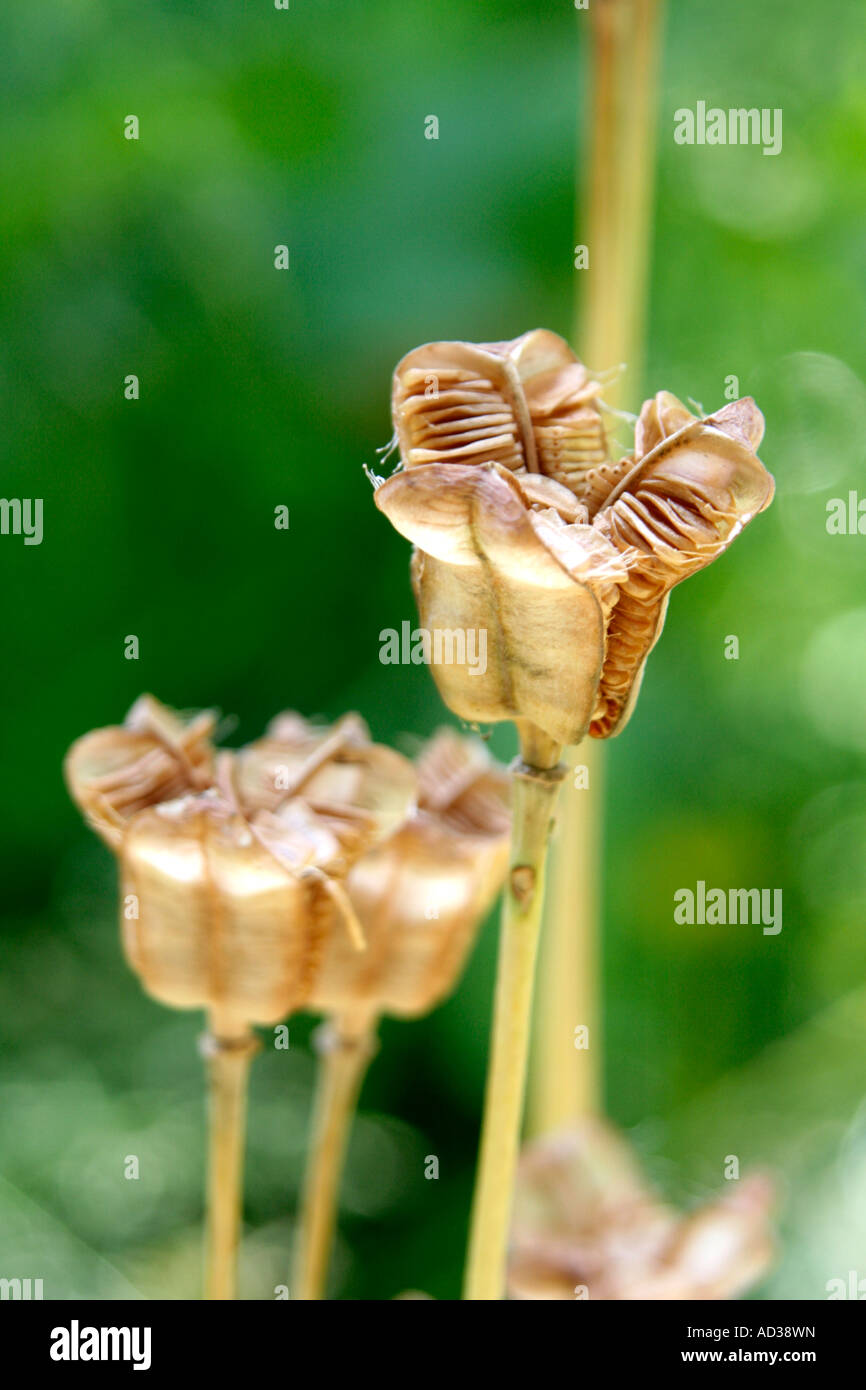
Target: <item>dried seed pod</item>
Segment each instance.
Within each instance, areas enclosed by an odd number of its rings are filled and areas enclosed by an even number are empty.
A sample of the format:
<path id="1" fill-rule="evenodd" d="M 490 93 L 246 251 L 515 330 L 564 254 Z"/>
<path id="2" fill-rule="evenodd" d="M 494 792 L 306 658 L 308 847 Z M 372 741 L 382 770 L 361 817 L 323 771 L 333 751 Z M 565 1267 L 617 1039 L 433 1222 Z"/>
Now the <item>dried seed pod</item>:
<path id="1" fill-rule="evenodd" d="M 599 386 L 560 338 L 538 329 L 513 342 L 488 345 L 431 343 L 407 355 L 395 371 L 392 405 L 403 470 L 376 487 L 375 504 L 416 548 L 411 573 L 422 625 L 435 633 L 460 631 L 486 634 L 486 668 L 434 662 L 432 672 L 444 700 L 463 720 L 527 720 L 556 744 L 577 744 L 586 732 L 605 738 L 622 730 L 634 704 L 647 655 L 660 634 L 670 588 L 720 555 L 753 516 L 770 504 L 774 484 L 755 454 L 764 424 L 753 401 L 741 400 L 700 421 L 667 392 L 646 403 L 638 420 L 634 457 L 609 460 L 599 404 Z"/>
<path id="2" fill-rule="evenodd" d="M 416 777 L 409 761 L 370 742 L 362 721 L 351 715 L 331 729 L 316 729 L 293 716 L 275 724 L 266 739 L 236 754 L 207 755 L 190 734 L 197 722 L 184 726 L 154 700 L 131 711 L 131 726 L 88 734 L 71 748 L 65 769 L 72 796 L 119 856 L 124 904 L 122 927 L 126 955 L 148 992 L 170 1006 L 204 1008 L 218 1014 L 228 1031 L 253 1023 L 273 1023 L 307 1000 L 328 936 L 343 933 L 362 944 L 357 918 L 342 881 L 357 856 L 391 834 L 415 805 Z M 183 751 L 178 763 L 161 751 L 167 729 Z M 153 757 L 154 740 L 162 760 Z"/>
<path id="3" fill-rule="evenodd" d="M 344 935 L 331 934 L 309 999 L 309 1007 L 343 1016 L 360 1012 L 414 1016 L 428 1011 L 454 987 L 478 928 L 502 884 L 507 869 L 509 826 L 507 774 L 492 762 L 481 744 L 444 729 L 424 749 L 418 761 L 419 796 L 417 812 L 381 847 L 363 857 L 351 871 L 346 885 L 365 934 L 367 948 L 363 955 L 352 951 Z"/>
<path id="4" fill-rule="evenodd" d="M 765 1274 L 774 1253 L 769 1219 L 773 1201 L 772 1185 L 765 1176 L 744 1177 L 731 1191 L 684 1216 L 662 1203 L 643 1178 L 632 1150 L 613 1128 L 598 1120 L 585 1120 L 581 1125 L 529 1144 L 521 1159 L 516 1192 L 509 1272 L 509 1294 L 521 1300 L 574 1300 L 576 1287 L 584 1287 L 592 1300 L 703 1300 L 732 1298 Z"/>

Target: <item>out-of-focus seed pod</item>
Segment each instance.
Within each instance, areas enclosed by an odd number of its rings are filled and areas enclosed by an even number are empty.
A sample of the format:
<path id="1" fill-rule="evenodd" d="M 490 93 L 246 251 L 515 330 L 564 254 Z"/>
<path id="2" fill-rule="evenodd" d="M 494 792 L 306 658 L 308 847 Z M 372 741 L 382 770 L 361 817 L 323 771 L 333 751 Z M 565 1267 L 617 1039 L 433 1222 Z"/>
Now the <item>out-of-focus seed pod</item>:
<path id="1" fill-rule="evenodd" d="M 600 1120 L 586 1120 L 580 1125 L 534 1142 L 525 1149 L 519 1167 L 513 1221 L 508 1285 L 511 1298 L 526 1300 L 574 1300 L 576 1295 L 596 1300 L 705 1300 L 730 1298 L 744 1291 L 769 1269 L 774 1247 L 770 1222 L 774 1188 L 766 1176 L 755 1175 L 738 1180 L 724 1195 L 685 1215 L 662 1203 L 643 1178 L 632 1150 L 613 1128 Z"/>
<path id="2" fill-rule="evenodd" d="M 131 725 L 87 735 L 71 748 L 65 770 L 72 795 L 119 857 L 123 894 L 122 931 L 127 958 L 147 991 L 162 1002 L 178 1007 L 207 1009 L 230 1035 L 253 1023 L 273 1023 L 307 1002 L 329 937 L 345 934 L 357 949 L 364 941 L 343 881 L 355 858 L 394 832 L 414 806 L 417 780 L 408 759 L 370 743 L 364 723 L 352 715 L 329 729 L 316 729 L 294 715 L 275 722 L 265 739 L 236 754 L 214 754 L 205 741 L 213 720 L 182 723 L 154 701 L 134 706 Z"/>
<path id="3" fill-rule="evenodd" d="M 480 743 L 442 729 L 422 752 L 417 764 L 419 788 L 418 809 L 385 843 L 359 860 L 348 876 L 347 889 L 365 935 L 366 949 L 362 954 L 352 950 L 345 934 L 331 933 L 310 995 L 309 1008 L 344 1015 L 366 1010 L 373 1016 L 382 1012 L 407 1017 L 427 1012 L 454 988 L 475 935 L 503 882 L 507 866 L 509 833 L 509 784 L 507 774 L 493 763 Z"/>

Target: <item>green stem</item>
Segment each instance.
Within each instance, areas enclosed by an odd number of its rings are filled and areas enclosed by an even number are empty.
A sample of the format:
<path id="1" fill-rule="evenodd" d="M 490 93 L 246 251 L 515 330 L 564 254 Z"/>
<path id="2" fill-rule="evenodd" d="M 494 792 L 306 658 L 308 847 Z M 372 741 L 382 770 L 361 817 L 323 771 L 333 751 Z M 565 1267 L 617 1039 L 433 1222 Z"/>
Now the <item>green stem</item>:
<path id="1" fill-rule="evenodd" d="M 604 387 L 604 401 L 611 406 L 634 406 L 641 373 L 654 173 L 658 62 L 663 14 L 662 0 L 594 0 L 589 10 L 590 76 L 585 227 L 577 230 L 576 241 L 589 245 L 589 268 L 574 278 L 581 295 L 580 313 L 575 316 L 575 343 L 585 361 L 600 372 L 625 363 L 624 374 Z M 605 749 L 589 739 L 578 749 L 569 750 L 568 766 L 587 765 L 590 787 L 577 789 L 571 777 L 562 801 L 551 851 L 549 903 L 540 962 L 539 1000 L 532 1063 L 530 1118 L 533 1133 L 547 1132 L 601 1109 L 603 1058 L 600 1012 L 600 869 Z M 589 1048 L 574 1048 L 574 1029 L 587 1026 Z"/>
<path id="2" fill-rule="evenodd" d="M 260 1044 L 247 1029 L 225 1029 L 214 1018 L 211 1031 L 202 1039 L 202 1051 L 207 1063 L 209 1089 L 209 1140 L 205 1261 L 205 1297 L 209 1300 L 234 1300 L 236 1296 L 236 1267 L 240 1234 L 247 1089 L 250 1063 Z"/>
<path id="3" fill-rule="evenodd" d="M 612 404 L 631 404 L 640 378 L 640 352 L 643 343 L 654 175 L 658 63 L 663 13 L 662 0 L 596 0 L 589 12 L 591 45 L 588 174 L 586 197 L 586 240 L 591 252 L 585 277 L 576 276 L 578 289 L 586 289 L 576 318 L 582 355 L 595 370 L 605 370 L 624 363 L 625 376 L 605 390 L 605 399 Z"/>
<path id="4" fill-rule="evenodd" d="M 599 904 L 604 762 L 600 742 L 588 739 L 566 757 L 568 773 L 559 805 L 551 844 L 545 916 L 539 966 L 538 1002 L 535 1014 L 529 1103 L 528 1130 L 532 1136 L 553 1132 L 586 1115 L 602 1113 L 599 930 Z"/>
<path id="5" fill-rule="evenodd" d="M 467 1263 L 465 1298 L 469 1300 L 499 1300 L 504 1294 L 508 1233 L 523 1111 L 536 956 L 542 914 L 547 847 L 556 797 L 564 770 L 557 762 L 560 750 L 530 726 L 520 728 L 522 758 L 513 766 L 512 837 L 509 876 L 504 893 L 492 1032 L 480 1150 Z"/>
<path id="6" fill-rule="evenodd" d="M 339 1188 L 349 1133 L 363 1079 L 370 1059 L 375 1051 L 375 1020 L 366 1012 L 356 1018 L 344 1015 L 318 1031 L 316 1044 L 320 1057 L 311 1139 L 301 1205 L 300 1226 L 296 1250 L 293 1294 L 302 1301 L 323 1300 L 335 1230 Z"/>

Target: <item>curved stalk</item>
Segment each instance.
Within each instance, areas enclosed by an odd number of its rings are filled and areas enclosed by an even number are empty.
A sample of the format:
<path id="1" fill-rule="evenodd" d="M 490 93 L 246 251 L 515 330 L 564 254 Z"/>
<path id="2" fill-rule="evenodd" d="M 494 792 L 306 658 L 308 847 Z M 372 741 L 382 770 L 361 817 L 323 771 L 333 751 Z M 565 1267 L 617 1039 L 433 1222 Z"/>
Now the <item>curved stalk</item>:
<path id="1" fill-rule="evenodd" d="M 565 769 L 558 762 L 560 749 L 531 726 L 519 726 L 522 756 L 513 766 L 512 839 L 509 874 L 503 901 L 494 1011 L 480 1149 L 467 1264 L 465 1298 L 469 1300 L 499 1300 L 504 1293 L 508 1232 L 523 1110 L 536 955 L 542 915 L 548 839 L 557 793 Z"/>
<path id="2" fill-rule="evenodd" d="M 374 1018 L 365 1013 L 354 1017 L 343 1015 L 322 1026 L 315 1034 L 315 1044 L 320 1057 L 310 1143 L 301 1204 L 300 1225 L 296 1249 L 293 1291 L 296 1298 L 305 1301 L 317 1301 L 323 1299 L 335 1230 L 339 1187 L 349 1132 L 367 1066 L 376 1049 Z"/>
<path id="3" fill-rule="evenodd" d="M 240 1233 L 247 1088 L 250 1062 L 260 1045 L 248 1029 L 229 1026 L 224 1021 L 212 1018 L 211 1031 L 202 1038 L 201 1048 L 208 1070 L 209 1124 L 205 1260 L 205 1298 L 209 1300 L 234 1300 L 236 1296 L 236 1267 Z"/>

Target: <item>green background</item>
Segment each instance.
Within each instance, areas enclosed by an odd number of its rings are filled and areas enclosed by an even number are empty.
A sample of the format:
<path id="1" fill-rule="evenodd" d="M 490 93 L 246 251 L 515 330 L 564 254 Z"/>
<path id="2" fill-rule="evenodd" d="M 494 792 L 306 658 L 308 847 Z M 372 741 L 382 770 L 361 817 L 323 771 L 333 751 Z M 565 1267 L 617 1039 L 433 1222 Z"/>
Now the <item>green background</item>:
<path id="1" fill-rule="evenodd" d="M 389 373 L 405 350 L 428 339 L 502 340 L 539 324 L 569 335 L 573 296 L 575 135 L 585 96 L 585 19 L 566 1 L 293 0 L 287 13 L 264 1 L 9 0 L 0 18 L 2 182 L 0 190 L 0 370 L 2 494 L 44 498 L 44 544 L 0 536 L 2 955 L 0 966 L 0 1276 L 44 1277 L 46 1297 L 197 1297 L 199 1285 L 203 1116 L 197 1019 L 148 1001 L 120 958 L 113 863 L 70 805 L 59 773 L 64 749 L 85 730 L 118 721 L 143 688 L 178 707 L 218 706 L 232 721 L 230 741 L 251 739 L 284 706 L 331 717 L 357 707 L 380 740 L 431 732 L 446 716 L 426 669 L 381 666 L 378 632 L 413 617 L 405 544 L 374 509 L 362 467 L 389 438 Z M 609 1107 L 668 1196 L 688 1208 L 721 1186 L 724 1154 L 777 1171 L 783 1196 L 781 1257 L 761 1296 L 826 1298 L 826 1280 L 866 1274 L 866 718 L 866 537 L 827 535 L 826 501 L 866 487 L 866 276 L 863 263 L 866 33 L 858 0 L 825 7 L 779 0 L 682 0 L 669 6 L 659 109 L 659 163 L 645 385 L 718 406 L 731 373 L 767 414 L 763 460 L 777 477 L 777 501 L 718 564 L 677 590 L 631 726 L 609 749 L 605 865 L 604 1003 Z M 428 1021 L 385 1024 L 349 1155 L 332 1291 L 346 1298 L 388 1298 L 409 1287 L 457 1296 L 483 1078 L 495 929 L 489 922 L 458 994 Z M 253 1068 L 242 1294 L 266 1299 L 285 1279 L 311 1090 L 310 1019 L 294 1019 L 289 1054 L 266 1049 Z M 673 110 L 697 103 L 784 109 L 784 153 L 674 145 Z M 777 937 L 753 927 L 676 927 L 672 893 L 696 883 L 783 889 L 785 926 Z M 139 1155 L 141 1180 L 123 1179 L 124 1155 Z M 427 1153 L 440 1157 L 440 1181 L 423 1180 Z M 126 374 L 140 376 L 140 400 L 123 399 Z M 291 270 L 273 269 L 278 243 L 290 246 Z M 140 140 L 122 138 L 128 113 L 140 117 Z M 439 116 L 440 140 L 424 139 L 425 115 Z M 739 636 L 740 660 L 724 660 L 726 635 Z M 139 636 L 140 660 L 123 658 L 127 634 Z M 279 504 L 290 506 L 290 530 L 272 525 Z M 510 756 L 509 731 L 496 730 L 493 747 Z"/>

